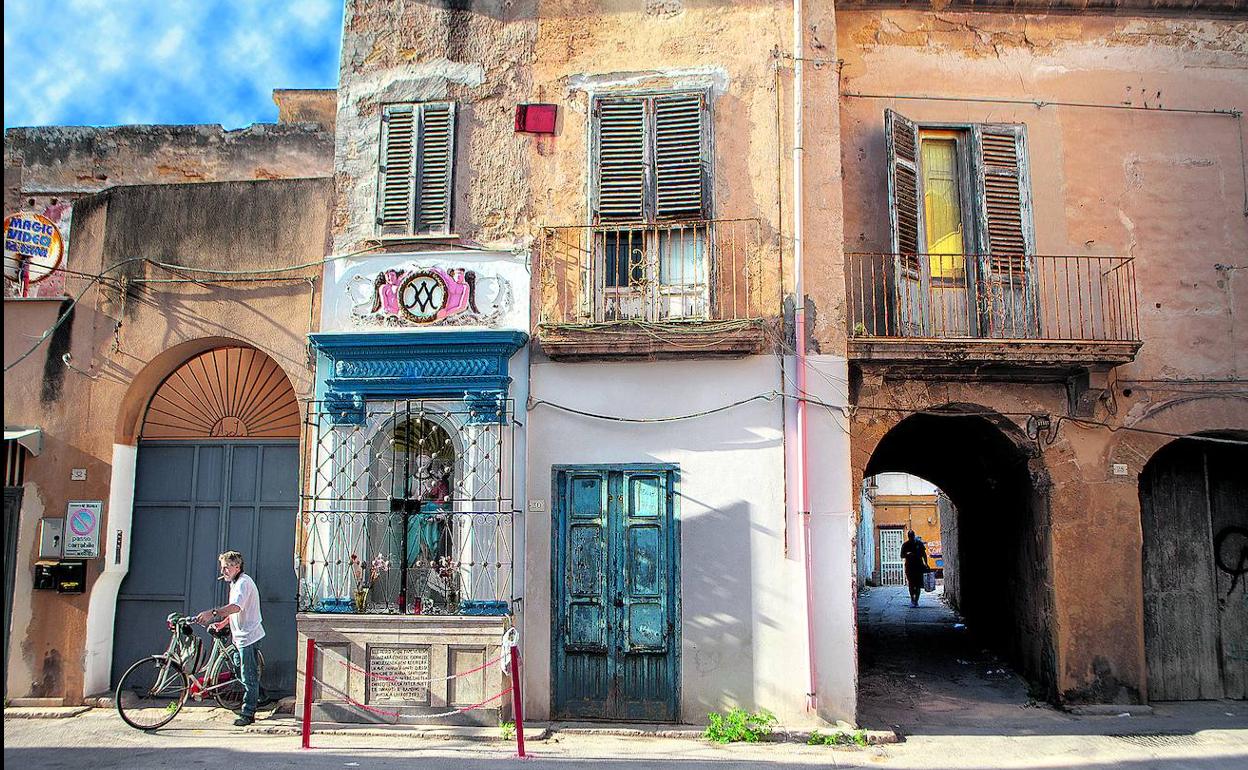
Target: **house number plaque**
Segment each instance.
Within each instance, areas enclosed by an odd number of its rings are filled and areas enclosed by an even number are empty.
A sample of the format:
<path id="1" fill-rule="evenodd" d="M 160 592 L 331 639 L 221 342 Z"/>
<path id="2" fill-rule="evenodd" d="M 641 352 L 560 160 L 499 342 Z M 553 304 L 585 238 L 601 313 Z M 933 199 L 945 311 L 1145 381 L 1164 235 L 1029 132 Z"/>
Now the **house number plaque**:
<path id="1" fill-rule="evenodd" d="M 368 663 L 370 702 L 395 701 L 425 703 L 429 701 L 430 650 L 426 647 L 386 647 L 370 646 Z"/>

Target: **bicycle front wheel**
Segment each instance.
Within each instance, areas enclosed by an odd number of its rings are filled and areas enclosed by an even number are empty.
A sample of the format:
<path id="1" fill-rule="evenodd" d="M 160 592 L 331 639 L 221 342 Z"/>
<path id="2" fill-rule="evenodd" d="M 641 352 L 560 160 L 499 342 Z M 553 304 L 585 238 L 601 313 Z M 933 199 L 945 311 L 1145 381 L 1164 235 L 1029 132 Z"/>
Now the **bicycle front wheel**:
<path id="1" fill-rule="evenodd" d="M 115 703 L 119 714 L 124 722 L 135 729 L 146 730 L 155 730 L 170 722 L 184 706 L 189 690 L 189 680 L 178 664 L 166 656 L 151 656 L 135 663 L 122 675 L 115 692 Z"/>
<path id="2" fill-rule="evenodd" d="M 219 671 L 212 677 L 212 681 L 224 684 L 220 688 L 213 691 L 218 705 L 237 713 L 241 713 L 245 694 L 241 678 L 241 655 L 237 648 L 231 648 L 227 655 L 223 657 L 223 663 L 218 667 Z M 257 649 L 257 682 L 263 682 L 264 661 L 262 652 Z"/>

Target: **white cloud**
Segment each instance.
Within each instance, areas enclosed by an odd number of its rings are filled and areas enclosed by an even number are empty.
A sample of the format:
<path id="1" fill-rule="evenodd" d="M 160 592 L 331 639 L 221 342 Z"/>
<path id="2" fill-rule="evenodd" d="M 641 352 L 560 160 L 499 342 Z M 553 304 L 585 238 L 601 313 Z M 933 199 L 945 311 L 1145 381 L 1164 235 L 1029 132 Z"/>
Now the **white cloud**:
<path id="1" fill-rule="evenodd" d="M 5 126 L 60 124 L 177 123 L 220 123 L 230 128 L 276 118 L 270 95 L 273 88 L 335 87 L 342 6 L 333 0 L 263 0 L 129 0 L 123 4 L 102 0 L 74 0 L 54 5 L 33 0 L 4 0 L 5 61 Z M 41 30 L 39 35 L 23 35 L 24 28 Z"/>

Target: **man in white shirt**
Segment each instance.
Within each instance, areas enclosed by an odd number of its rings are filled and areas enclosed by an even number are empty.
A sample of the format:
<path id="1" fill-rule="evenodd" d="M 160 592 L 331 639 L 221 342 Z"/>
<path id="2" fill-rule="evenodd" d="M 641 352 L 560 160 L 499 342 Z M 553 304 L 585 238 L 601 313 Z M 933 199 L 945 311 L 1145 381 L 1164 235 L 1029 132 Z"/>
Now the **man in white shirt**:
<path id="1" fill-rule="evenodd" d="M 199 623 L 219 628 L 228 622 L 235 646 L 239 649 L 241 660 L 240 676 L 244 690 L 244 701 L 241 715 L 234 722 L 234 726 L 245 726 L 253 723 L 258 700 L 260 684 L 258 680 L 256 645 L 265 635 L 262 623 L 259 592 L 252 578 L 243 572 L 244 562 L 242 554 L 237 551 L 229 551 L 219 556 L 221 578 L 230 583 L 229 600 L 225 606 L 201 612 L 196 619 Z"/>

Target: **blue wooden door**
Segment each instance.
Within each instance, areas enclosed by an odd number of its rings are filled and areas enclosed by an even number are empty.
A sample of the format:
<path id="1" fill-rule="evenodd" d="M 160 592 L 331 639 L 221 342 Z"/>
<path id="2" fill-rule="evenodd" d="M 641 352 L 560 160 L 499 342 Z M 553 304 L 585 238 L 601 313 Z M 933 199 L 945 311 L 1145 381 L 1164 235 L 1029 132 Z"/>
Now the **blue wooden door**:
<path id="1" fill-rule="evenodd" d="M 164 619 L 170 611 L 187 614 L 227 603 L 227 584 L 218 580 L 217 555 L 229 549 L 244 553 L 245 571 L 257 582 L 266 636 L 259 644 L 265 658 L 264 686 L 271 695 L 293 694 L 296 656 L 295 609 L 297 586 L 293 564 L 294 532 L 298 502 L 298 443 L 276 441 L 142 442 L 139 449 L 130 550 L 130 570 L 120 588 L 116 613 L 112 677 L 114 683 L 136 659 L 162 651 L 169 641 Z"/>
<path id="2" fill-rule="evenodd" d="M 651 721 L 673 721 L 678 717 L 679 663 L 678 540 L 675 490 L 676 470 L 669 466 L 586 466 L 556 468 L 554 531 L 555 548 L 552 686 L 555 718 Z"/>

